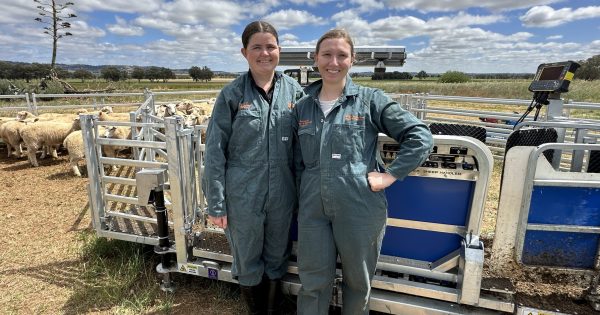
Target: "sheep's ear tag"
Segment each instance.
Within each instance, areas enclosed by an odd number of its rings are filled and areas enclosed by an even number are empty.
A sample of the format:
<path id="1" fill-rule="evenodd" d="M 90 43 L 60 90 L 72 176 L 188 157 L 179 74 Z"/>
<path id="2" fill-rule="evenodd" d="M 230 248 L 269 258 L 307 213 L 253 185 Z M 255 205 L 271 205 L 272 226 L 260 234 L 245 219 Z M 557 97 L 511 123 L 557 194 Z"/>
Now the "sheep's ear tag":
<path id="1" fill-rule="evenodd" d="M 164 169 L 150 168 L 152 169 L 145 169 L 141 170 L 136 173 L 136 182 L 138 194 L 138 202 L 141 204 L 148 204 L 152 202 L 151 197 L 153 191 L 161 191 L 165 188 L 168 177 L 166 170 Z"/>

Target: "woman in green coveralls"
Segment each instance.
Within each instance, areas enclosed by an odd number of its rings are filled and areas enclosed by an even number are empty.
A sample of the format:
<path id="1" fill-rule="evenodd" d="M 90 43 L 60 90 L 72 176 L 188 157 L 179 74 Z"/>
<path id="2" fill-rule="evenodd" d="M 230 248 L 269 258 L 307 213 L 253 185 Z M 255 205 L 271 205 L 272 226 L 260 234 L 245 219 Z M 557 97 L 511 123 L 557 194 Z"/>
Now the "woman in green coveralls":
<path id="1" fill-rule="evenodd" d="M 276 30 L 268 22 L 256 21 L 247 25 L 242 35 L 243 48 L 241 52 L 248 62 L 249 70 L 222 89 L 215 103 L 207 132 L 205 169 L 203 180 L 203 188 L 207 199 L 209 221 L 224 229 L 230 245 L 234 259 L 232 273 L 240 285 L 243 298 L 251 314 L 276 314 L 280 307 L 281 277 L 286 274 L 289 255 L 289 230 L 293 211 L 297 205 L 293 168 L 291 112 L 297 100 L 303 96 L 302 88 L 295 80 L 275 70 L 279 60 L 280 49 Z"/>
<path id="2" fill-rule="evenodd" d="M 297 306 L 298 314 L 316 315 L 327 314 L 330 303 L 338 253 L 341 261 L 343 275 L 342 280 L 342 314 L 369 314 L 370 283 L 374 274 L 386 224 L 387 202 L 383 190 L 397 180 L 401 180 L 427 158 L 433 143 L 432 136 L 427 126 L 378 89 L 364 87 L 354 84 L 348 74 L 354 59 L 354 46 L 349 34 L 343 30 L 331 30 L 323 35 L 316 44 L 315 61 L 322 78 L 305 89 L 307 96 L 298 102 L 294 110 L 295 137 L 299 138 L 295 154 L 297 174 L 300 180 L 299 192 L 298 235 L 298 265 L 301 284 Z M 378 133 L 383 133 L 397 140 L 400 146 L 396 159 L 382 172 L 377 171 L 379 167 L 376 160 Z"/>

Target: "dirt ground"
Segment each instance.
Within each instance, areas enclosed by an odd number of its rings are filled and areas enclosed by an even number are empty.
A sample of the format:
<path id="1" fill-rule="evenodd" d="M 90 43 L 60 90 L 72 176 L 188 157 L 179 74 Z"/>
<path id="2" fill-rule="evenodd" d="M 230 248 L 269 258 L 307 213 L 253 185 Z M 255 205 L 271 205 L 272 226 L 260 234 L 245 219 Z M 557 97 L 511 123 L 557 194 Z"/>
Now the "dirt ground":
<path id="1" fill-rule="evenodd" d="M 25 158 L 6 158 L 6 148 L 0 145 L 0 222 L 3 232 L 0 239 L 5 248 L 0 253 L 0 314 L 72 314 L 81 313 L 81 307 L 75 297 L 82 291 L 89 290 L 93 284 L 85 282 L 80 276 L 83 263 L 77 253 L 78 234 L 82 231 L 91 229 L 88 200 L 86 187 L 87 179 L 72 176 L 64 151 L 58 160 L 46 159 L 40 161 L 40 167 L 32 168 Z M 596 314 L 583 298 L 583 290 L 573 284 L 577 281 L 566 276 L 542 272 L 531 273 L 515 266 L 512 279 L 517 295 L 517 302 L 525 305 L 572 314 Z M 192 276 L 174 275 L 179 286 L 174 298 L 171 314 L 243 314 L 243 307 L 237 298 L 225 299 L 218 297 L 219 293 L 212 290 L 210 280 Z M 96 314 L 114 314 L 117 306 L 105 305 L 98 307 L 89 307 L 83 313 Z M 232 295 L 238 294 L 232 285 Z M 147 313 L 160 313 L 152 310 Z"/>
<path id="2" fill-rule="evenodd" d="M 0 226 L 4 230 L 0 239 L 4 249 L 0 253 L 0 314 L 82 314 L 79 298 L 84 292 L 93 290 L 93 284 L 85 282 L 80 276 L 83 264 L 77 252 L 78 234 L 82 231 L 91 229 L 88 200 L 86 186 L 87 178 L 73 177 L 64 152 L 57 160 L 48 159 L 40 160 L 40 168 L 31 168 L 26 158 L 6 158 L 6 146 L 0 145 Z M 175 294 L 171 314 L 241 314 L 244 310 L 237 299 L 225 300 L 215 295 L 223 293 L 212 289 L 213 284 L 209 280 L 197 277 L 185 277 L 176 275 L 175 279 L 179 286 Z M 90 307 L 83 313 L 94 314 L 117 314 L 117 305 L 103 305 L 98 307 Z M 237 294 L 233 287 L 231 295 Z M 154 313 L 151 309 L 148 313 Z"/>

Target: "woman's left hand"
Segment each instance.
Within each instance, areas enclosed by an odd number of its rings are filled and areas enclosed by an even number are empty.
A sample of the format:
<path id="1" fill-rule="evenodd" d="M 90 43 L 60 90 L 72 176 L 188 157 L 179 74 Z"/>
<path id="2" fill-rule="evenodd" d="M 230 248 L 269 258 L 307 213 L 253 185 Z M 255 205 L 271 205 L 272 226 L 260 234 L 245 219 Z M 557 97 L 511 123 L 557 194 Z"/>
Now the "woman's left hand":
<path id="1" fill-rule="evenodd" d="M 368 181 L 372 191 L 377 192 L 383 190 L 392 184 L 396 181 L 396 178 L 391 175 L 387 173 L 374 172 L 370 172 L 369 174 L 368 172 Z"/>

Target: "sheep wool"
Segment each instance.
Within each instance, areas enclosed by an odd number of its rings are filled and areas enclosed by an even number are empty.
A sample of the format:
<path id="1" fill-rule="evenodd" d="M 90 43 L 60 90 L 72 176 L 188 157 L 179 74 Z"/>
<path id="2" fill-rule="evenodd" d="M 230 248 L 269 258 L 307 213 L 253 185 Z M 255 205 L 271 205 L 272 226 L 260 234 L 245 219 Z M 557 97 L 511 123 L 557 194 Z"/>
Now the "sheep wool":
<path id="1" fill-rule="evenodd" d="M 66 137 L 72 132 L 76 130 L 81 130 L 80 125 L 79 118 L 72 120 L 72 123 L 51 122 L 41 121 L 25 126 L 21 131 L 21 136 L 27 148 L 27 152 L 30 163 L 35 167 L 39 166 L 36 157 L 36 151 L 45 145 L 52 149 L 52 156 L 57 158 L 56 147 L 62 144 Z"/>

